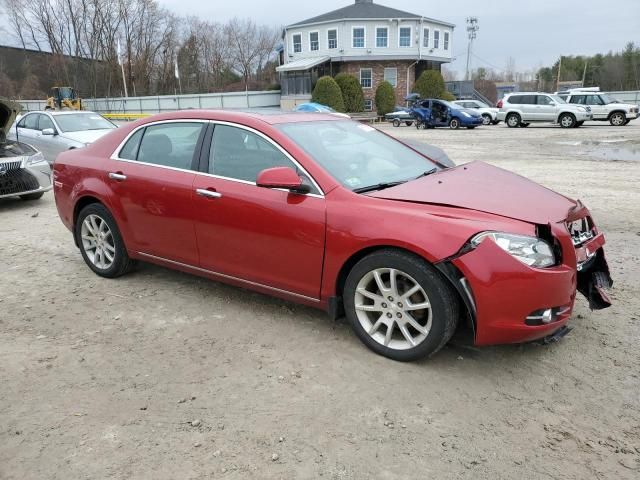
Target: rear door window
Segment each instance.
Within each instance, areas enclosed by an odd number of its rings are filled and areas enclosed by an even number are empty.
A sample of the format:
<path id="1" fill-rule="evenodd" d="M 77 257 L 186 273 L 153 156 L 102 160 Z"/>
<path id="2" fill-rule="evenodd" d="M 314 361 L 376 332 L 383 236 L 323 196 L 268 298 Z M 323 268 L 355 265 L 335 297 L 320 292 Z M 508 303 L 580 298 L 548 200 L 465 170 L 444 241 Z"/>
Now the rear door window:
<path id="1" fill-rule="evenodd" d="M 191 170 L 194 163 L 194 156 L 204 127 L 204 123 L 194 122 L 177 122 L 150 126 L 146 128 L 139 146 L 136 160 L 141 162 L 186 170 Z"/>
<path id="2" fill-rule="evenodd" d="M 573 97 L 572 95 L 571 102 L 573 104 L 577 104 L 584 105 L 586 101 L 586 96 L 584 95 L 574 95 Z"/>

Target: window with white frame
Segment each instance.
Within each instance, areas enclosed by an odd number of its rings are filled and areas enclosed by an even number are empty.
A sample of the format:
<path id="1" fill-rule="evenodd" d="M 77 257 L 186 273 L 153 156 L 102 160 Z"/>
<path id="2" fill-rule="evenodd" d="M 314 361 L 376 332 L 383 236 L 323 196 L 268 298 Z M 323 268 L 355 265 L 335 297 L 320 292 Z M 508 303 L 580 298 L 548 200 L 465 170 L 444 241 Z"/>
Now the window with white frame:
<path id="1" fill-rule="evenodd" d="M 309 37 L 310 51 L 315 51 L 319 50 L 319 32 L 309 32 Z"/>
<path id="2" fill-rule="evenodd" d="M 302 52 L 302 34 L 294 34 L 292 38 L 293 38 L 293 49 L 294 53 L 298 53 Z"/>
<path id="3" fill-rule="evenodd" d="M 399 30 L 399 46 L 402 47 L 410 47 L 411 45 L 411 31 L 412 31 L 411 27 L 401 27 Z"/>
<path id="4" fill-rule="evenodd" d="M 450 36 L 449 32 L 444 32 L 444 50 L 449 50 L 449 42 Z"/>
<path id="5" fill-rule="evenodd" d="M 373 100 L 371 99 L 365 99 L 364 104 L 364 110 L 368 112 L 369 112 L 373 110 Z"/>
<path id="6" fill-rule="evenodd" d="M 423 33 L 423 47 L 428 48 L 429 48 L 430 38 L 430 29 L 428 28 L 424 28 Z"/>
<path id="7" fill-rule="evenodd" d="M 386 27 L 377 27 L 376 30 L 376 47 L 379 48 L 387 48 L 388 46 L 388 28 Z"/>
<path id="8" fill-rule="evenodd" d="M 439 48 L 440 44 L 440 31 L 436 30 L 434 32 L 434 48 L 437 49 Z"/>
<path id="9" fill-rule="evenodd" d="M 397 68 L 385 68 L 384 71 L 384 80 L 388 82 L 395 88 L 397 87 L 398 72 Z"/>
<path id="10" fill-rule="evenodd" d="M 370 68 L 363 68 L 361 69 L 360 70 L 360 82 L 363 89 L 371 89 L 373 86 L 372 73 L 372 69 Z"/>
<path id="11" fill-rule="evenodd" d="M 335 29 L 331 29 L 327 31 L 328 49 L 337 49 L 338 46 L 337 41 L 337 30 Z"/>
<path id="12" fill-rule="evenodd" d="M 365 48 L 366 43 L 365 42 L 365 27 L 354 27 L 352 31 L 353 33 L 353 42 L 352 44 L 353 48 Z"/>

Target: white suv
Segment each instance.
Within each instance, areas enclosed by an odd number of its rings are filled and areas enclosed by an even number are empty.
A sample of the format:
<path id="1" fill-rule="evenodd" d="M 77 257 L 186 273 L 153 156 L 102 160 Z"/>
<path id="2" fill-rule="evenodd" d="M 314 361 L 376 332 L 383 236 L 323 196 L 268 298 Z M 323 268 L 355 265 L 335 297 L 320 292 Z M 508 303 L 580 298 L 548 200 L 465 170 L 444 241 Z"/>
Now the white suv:
<path id="1" fill-rule="evenodd" d="M 489 105 L 479 101 L 471 99 L 464 99 L 462 100 L 457 100 L 451 103 L 457 104 L 465 108 L 469 109 L 473 109 L 477 111 L 482 115 L 483 119 L 483 124 L 486 125 L 492 124 L 495 125 L 499 123 L 499 121 L 497 118 L 498 112 L 498 108 L 489 107 Z"/>
<path id="2" fill-rule="evenodd" d="M 561 98 L 556 95 L 534 92 L 532 93 L 514 93 L 506 95 L 503 99 L 498 102 L 498 120 L 503 121 L 511 128 L 526 127 L 533 122 L 545 122 L 556 123 L 565 128 L 580 127 L 586 120 L 592 120 L 592 114 L 589 107 L 568 104 Z"/>
<path id="3" fill-rule="evenodd" d="M 558 93 L 558 96 L 570 104 L 582 105 L 590 107 L 593 115 L 593 120 L 600 121 L 609 121 L 612 126 L 623 126 L 627 124 L 632 120 L 638 118 L 639 114 L 639 106 L 630 104 L 621 103 L 606 94 L 594 89 L 586 89 L 584 90 L 571 90 L 567 92 Z"/>

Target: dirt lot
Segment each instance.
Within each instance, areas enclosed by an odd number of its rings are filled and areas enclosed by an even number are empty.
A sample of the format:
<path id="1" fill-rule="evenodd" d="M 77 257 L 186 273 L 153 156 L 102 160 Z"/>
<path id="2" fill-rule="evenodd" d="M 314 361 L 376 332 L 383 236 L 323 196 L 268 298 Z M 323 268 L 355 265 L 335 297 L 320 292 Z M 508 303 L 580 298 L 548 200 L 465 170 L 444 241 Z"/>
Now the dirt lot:
<path id="1" fill-rule="evenodd" d="M 568 131 L 545 126 L 514 130 L 501 126 L 459 131 L 382 127 L 401 137 L 417 137 L 445 149 L 456 162 L 483 160 L 514 171 L 585 202 L 608 235 L 608 252 L 615 284 L 613 308 L 592 314 L 580 298 L 572 323 L 574 331 L 560 343 L 551 346 L 525 345 L 475 349 L 456 342 L 430 360 L 413 364 L 393 363 L 366 350 L 343 322 L 334 323 L 321 312 L 150 265 L 142 265 L 135 273 L 115 281 L 100 280 L 85 266 L 69 234 L 58 219 L 52 194 L 35 203 L 0 201 L 0 479 L 87 479 L 321 478 L 628 479 L 640 479 L 640 161 L 632 161 L 640 134 L 640 121 L 621 129 L 602 124 Z"/>

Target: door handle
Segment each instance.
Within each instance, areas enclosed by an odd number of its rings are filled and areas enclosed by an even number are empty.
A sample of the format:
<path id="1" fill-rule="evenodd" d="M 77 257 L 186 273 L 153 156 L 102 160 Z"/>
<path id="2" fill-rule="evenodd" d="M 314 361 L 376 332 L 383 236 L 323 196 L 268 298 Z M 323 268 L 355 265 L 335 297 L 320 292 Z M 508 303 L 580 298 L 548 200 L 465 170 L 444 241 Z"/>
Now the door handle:
<path id="1" fill-rule="evenodd" d="M 221 198 L 222 194 L 219 193 L 211 190 L 201 189 L 197 189 L 196 192 L 198 195 L 209 198 Z"/>
<path id="2" fill-rule="evenodd" d="M 109 178 L 118 181 L 123 181 L 127 179 L 126 175 L 119 173 L 109 173 Z"/>

